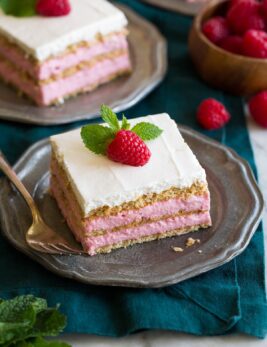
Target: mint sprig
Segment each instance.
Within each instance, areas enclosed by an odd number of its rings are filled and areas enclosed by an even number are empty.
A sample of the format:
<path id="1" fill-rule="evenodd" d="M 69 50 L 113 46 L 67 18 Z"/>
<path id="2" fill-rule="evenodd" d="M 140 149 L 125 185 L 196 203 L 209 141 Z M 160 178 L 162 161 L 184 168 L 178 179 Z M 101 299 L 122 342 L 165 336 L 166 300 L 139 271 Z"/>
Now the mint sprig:
<path id="1" fill-rule="evenodd" d="M 123 114 L 122 120 L 121 129 L 128 130 L 130 129 L 130 124 L 125 116 Z"/>
<path id="2" fill-rule="evenodd" d="M 108 142 L 114 137 L 114 131 L 110 128 L 101 125 L 95 124 L 91 125 L 87 125 L 82 127 L 81 132 L 81 136 L 86 147 L 96 154 L 101 154 L 105 155 Z"/>
<path id="3" fill-rule="evenodd" d="M 70 347 L 69 345 L 63 342 L 54 341 L 48 342 L 42 337 L 49 336 L 57 336 L 64 328 L 66 324 L 66 317 L 58 311 L 58 307 L 52 308 L 48 308 L 46 300 L 29 295 L 24 295 L 8 300 L 0 300 L 0 346 L 7 347 L 11 346 L 14 347 Z"/>
<path id="4" fill-rule="evenodd" d="M 105 155 L 107 150 L 108 146 L 115 137 L 117 132 L 121 130 L 130 130 L 139 136 L 143 141 L 147 141 L 152 140 L 156 138 L 161 135 L 162 129 L 151 123 L 146 122 L 142 122 L 138 123 L 132 128 L 126 117 L 123 115 L 121 123 L 117 116 L 112 110 L 112 109 L 105 105 L 102 105 L 100 109 L 100 114 L 103 120 L 107 125 L 92 124 L 86 125 L 81 128 L 81 137 L 86 147 L 90 150 L 96 154 L 100 154 Z"/>
<path id="5" fill-rule="evenodd" d="M 100 113 L 101 111 L 101 116 L 104 122 L 106 122 L 114 132 L 116 132 L 120 130 L 120 127 L 119 122 L 117 116 L 108 106 L 104 105 L 102 105 L 101 108 Z"/>
<path id="6" fill-rule="evenodd" d="M 137 124 L 131 129 L 134 132 L 144 141 L 152 140 L 160 136 L 163 130 L 153 124 L 145 122 L 141 122 Z"/>
<path id="7" fill-rule="evenodd" d="M 36 1 L 38 0 L 0 0 L 0 6 L 4 12 L 8 15 L 12 15 L 18 17 L 23 17 L 32 16 L 36 14 L 36 9 L 35 11 L 36 5 Z"/>

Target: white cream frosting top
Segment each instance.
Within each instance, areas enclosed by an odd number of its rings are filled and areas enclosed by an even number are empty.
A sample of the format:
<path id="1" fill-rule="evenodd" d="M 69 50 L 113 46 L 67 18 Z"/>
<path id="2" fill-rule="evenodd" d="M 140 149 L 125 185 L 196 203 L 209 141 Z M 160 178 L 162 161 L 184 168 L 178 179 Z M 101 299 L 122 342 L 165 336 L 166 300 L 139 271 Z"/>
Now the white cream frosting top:
<path id="1" fill-rule="evenodd" d="M 152 154 L 148 163 L 142 167 L 134 167 L 114 162 L 104 156 L 95 154 L 85 147 L 80 136 L 80 129 L 57 135 L 51 137 L 51 143 L 59 163 L 64 168 L 84 215 L 86 215 L 92 210 L 105 205 L 114 206 L 133 200 L 144 194 L 152 192 L 159 193 L 172 187 L 177 187 L 181 188 L 191 186 L 196 180 L 206 182 L 206 176 L 204 170 L 189 147 L 184 141 L 175 123 L 167 113 L 161 114 L 137 118 L 130 120 L 131 125 L 141 121 L 147 121 L 157 125 L 164 131 L 157 139 L 146 142 Z"/>
<path id="2" fill-rule="evenodd" d="M 115 31 L 121 31 L 127 24 L 127 20 L 123 12 L 105 0 L 71 0 L 72 11 L 69 15 L 60 17 L 43 17 L 38 15 L 31 17 L 16 17 L 4 14 L 0 9 L 0 33 L 19 46 L 25 51 L 25 53 L 34 57 L 40 61 L 44 61 L 49 57 L 61 53 L 69 46 L 77 43 L 81 41 L 87 41 L 93 39 L 97 33 L 105 35 Z"/>

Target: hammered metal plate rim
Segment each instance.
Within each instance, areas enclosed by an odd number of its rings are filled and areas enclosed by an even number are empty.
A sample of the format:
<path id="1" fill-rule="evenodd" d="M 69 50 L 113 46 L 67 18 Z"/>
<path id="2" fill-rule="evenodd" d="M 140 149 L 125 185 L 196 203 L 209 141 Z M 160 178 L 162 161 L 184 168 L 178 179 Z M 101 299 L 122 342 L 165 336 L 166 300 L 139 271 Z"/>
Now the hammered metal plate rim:
<path id="1" fill-rule="evenodd" d="M 194 16 L 204 7 L 205 3 L 206 2 L 194 2 L 190 3 L 185 0 L 163 0 L 165 1 L 159 0 L 142 0 L 144 3 L 171 11 L 177 12 L 186 15 L 190 16 Z"/>

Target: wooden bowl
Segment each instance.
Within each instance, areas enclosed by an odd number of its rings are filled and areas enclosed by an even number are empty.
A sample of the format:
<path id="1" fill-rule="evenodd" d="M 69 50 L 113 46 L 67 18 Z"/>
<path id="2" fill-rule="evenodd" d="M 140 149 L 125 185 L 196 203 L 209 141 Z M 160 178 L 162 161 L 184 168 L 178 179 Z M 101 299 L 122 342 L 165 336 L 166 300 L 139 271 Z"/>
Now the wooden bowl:
<path id="1" fill-rule="evenodd" d="M 229 1 L 220 1 L 216 0 L 208 3 L 205 7 L 196 17 L 190 32 L 189 39 L 189 50 L 194 64 L 198 72 L 202 79 L 212 86 L 237 95 L 246 95 L 253 94 L 262 90 L 267 89 L 267 59 L 261 59 L 246 57 L 228 52 L 215 45 L 204 36 L 201 29 L 204 22 L 208 19 L 216 15 L 220 15 L 226 11 Z"/>

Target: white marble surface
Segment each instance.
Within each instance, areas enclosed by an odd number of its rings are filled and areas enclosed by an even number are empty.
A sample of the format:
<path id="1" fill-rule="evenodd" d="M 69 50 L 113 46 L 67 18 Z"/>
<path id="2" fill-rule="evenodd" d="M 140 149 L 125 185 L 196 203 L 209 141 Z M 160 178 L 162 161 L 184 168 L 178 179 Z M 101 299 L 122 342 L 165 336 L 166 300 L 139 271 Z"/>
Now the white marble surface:
<path id="1" fill-rule="evenodd" d="M 261 340 L 243 335 L 215 337 L 198 337 L 171 332 L 155 331 L 150 331 L 137 334 L 123 338 L 107 338 L 88 335 L 66 334 L 62 339 L 72 344 L 73 347 L 161 347 L 165 346 L 172 347 L 210 347 L 221 347 L 267 347 L 267 337 L 265 340 Z M 265 130 L 256 125 L 252 120 L 248 119 L 248 126 L 254 153 L 259 175 L 259 183 L 263 193 L 266 202 L 263 219 L 264 226 L 267 226 L 267 130 Z M 267 245 L 267 235 L 265 232 L 265 245 Z"/>

